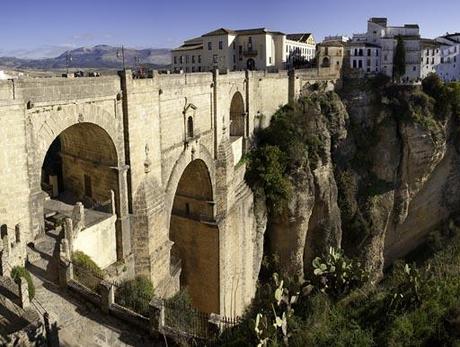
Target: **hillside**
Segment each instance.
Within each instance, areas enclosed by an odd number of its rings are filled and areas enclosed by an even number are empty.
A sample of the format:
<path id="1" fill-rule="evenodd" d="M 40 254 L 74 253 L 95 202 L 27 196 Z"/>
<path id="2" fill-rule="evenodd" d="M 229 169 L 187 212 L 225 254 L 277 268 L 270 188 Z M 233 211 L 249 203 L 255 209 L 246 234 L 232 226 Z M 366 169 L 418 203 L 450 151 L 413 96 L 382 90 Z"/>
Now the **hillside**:
<path id="1" fill-rule="evenodd" d="M 68 65 L 72 68 L 99 68 L 114 69 L 121 68 L 122 64 L 122 59 L 117 57 L 117 51 L 121 51 L 120 47 L 115 47 L 107 45 L 98 45 L 93 47 L 82 47 L 69 51 L 73 61 Z M 12 57 L 0 57 L 0 68 L 9 69 L 41 69 L 45 70 L 66 68 L 67 53 L 64 53 L 54 58 L 36 59 L 23 59 Z M 139 49 L 125 48 L 125 63 L 127 67 L 131 67 L 135 66 L 135 57 L 139 57 L 139 64 L 147 64 L 155 68 L 160 67 L 164 67 L 170 64 L 170 53 L 169 49 Z"/>

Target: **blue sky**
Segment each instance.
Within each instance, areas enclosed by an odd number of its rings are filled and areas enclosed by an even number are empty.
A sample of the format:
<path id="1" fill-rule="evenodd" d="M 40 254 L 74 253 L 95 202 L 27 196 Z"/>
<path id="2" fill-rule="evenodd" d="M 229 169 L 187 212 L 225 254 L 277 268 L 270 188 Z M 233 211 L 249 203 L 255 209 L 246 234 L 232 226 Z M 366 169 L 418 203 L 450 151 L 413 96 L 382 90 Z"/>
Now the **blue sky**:
<path id="1" fill-rule="evenodd" d="M 367 18 L 373 16 L 387 16 L 391 24 L 417 23 L 421 24 L 422 36 L 433 37 L 449 32 L 460 31 L 460 0 L 388 0 L 384 1 L 366 0 L 266 0 L 262 1 L 240 0 L 221 1 L 215 0 L 169 0 L 165 1 L 153 0 L 0 0 L 0 55 L 10 54 L 34 57 L 56 55 L 67 49 L 98 44 L 124 45 L 131 47 L 142 47 L 167 48 L 176 46 L 186 39 L 220 27 L 239 28 L 264 27 L 285 32 L 312 32 L 318 40 L 329 34 L 350 34 L 365 31 Z"/>

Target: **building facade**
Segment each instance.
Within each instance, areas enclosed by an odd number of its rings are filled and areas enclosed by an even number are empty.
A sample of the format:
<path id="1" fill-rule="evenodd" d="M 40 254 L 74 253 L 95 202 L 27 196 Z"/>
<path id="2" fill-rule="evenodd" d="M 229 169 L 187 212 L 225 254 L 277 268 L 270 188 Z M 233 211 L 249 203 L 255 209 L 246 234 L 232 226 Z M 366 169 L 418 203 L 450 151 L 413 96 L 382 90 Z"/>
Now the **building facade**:
<path id="1" fill-rule="evenodd" d="M 172 72 L 198 72 L 211 71 L 216 68 L 223 71 L 228 70 L 234 71 L 247 70 L 277 70 L 292 67 L 295 63 L 311 61 L 315 56 L 315 41 L 312 34 L 306 33 L 286 35 L 280 32 L 270 31 L 264 28 L 237 30 L 221 28 L 198 37 L 185 41 L 183 45 L 172 51 Z"/>
<path id="2" fill-rule="evenodd" d="M 420 60 L 421 58 L 421 39 L 418 25 L 414 24 L 406 24 L 403 26 L 388 26 L 387 18 L 371 18 L 368 22 L 367 33 L 355 34 L 349 43 L 350 59 L 350 67 L 353 69 L 359 69 L 368 73 L 383 73 L 389 76 L 393 76 L 393 72 L 394 66 L 393 61 L 397 44 L 398 37 L 403 38 L 406 55 L 406 72 L 402 79 L 406 81 L 417 81 L 422 77 Z"/>
<path id="3" fill-rule="evenodd" d="M 436 72 L 443 80 L 448 81 L 460 81 L 460 65 L 459 67 L 460 59 L 460 33 L 456 33 L 454 34 L 447 34 L 443 36 L 436 38 L 435 40 L 439 45 L 439 64 L 435 68 Z"/>

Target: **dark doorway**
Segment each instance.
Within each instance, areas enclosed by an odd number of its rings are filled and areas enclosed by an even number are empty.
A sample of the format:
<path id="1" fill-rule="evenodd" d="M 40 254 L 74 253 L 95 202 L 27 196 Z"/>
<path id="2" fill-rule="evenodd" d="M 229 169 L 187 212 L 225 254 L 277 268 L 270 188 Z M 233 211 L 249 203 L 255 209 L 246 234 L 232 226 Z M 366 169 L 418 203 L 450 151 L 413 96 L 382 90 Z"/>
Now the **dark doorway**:
<path id="1" fill-rule="evenodd" d="M 251 58 L 247 60 L 247 69 L 253 71 L 251 70 L 255 70 L 255 63 L 254 59 Z"/>

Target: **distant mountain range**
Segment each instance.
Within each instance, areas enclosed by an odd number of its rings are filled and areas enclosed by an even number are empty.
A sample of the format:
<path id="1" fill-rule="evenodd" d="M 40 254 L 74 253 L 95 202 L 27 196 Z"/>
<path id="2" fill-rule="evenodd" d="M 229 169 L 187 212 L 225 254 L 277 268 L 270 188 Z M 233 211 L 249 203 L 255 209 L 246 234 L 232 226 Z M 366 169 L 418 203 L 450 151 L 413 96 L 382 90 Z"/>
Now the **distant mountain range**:
<path id="1" fill-rule="evenodd" d="M 0 57 L 0 69 L 38 69 L 43 70 L 62 69 L 67 67 L 67 54 L 70 54 L 72 59 L 69 65 L 72 69 L 81 68 L 119 69 L 122 67 L 121 48 L 107 45 L 98 45 L 93 47 L 83 47 L 68 51 L 54 58 L 33 59 L 29 59 L 10 57 Z M 140 49 L 124 48 L 125 64 L 126 67 L 132 67 L 136 65 L 147 65 L 152 68 L 163 68 L 171 63 L 170 49 Z M 116 56 L 119 51 L 119 57 Z"/>

